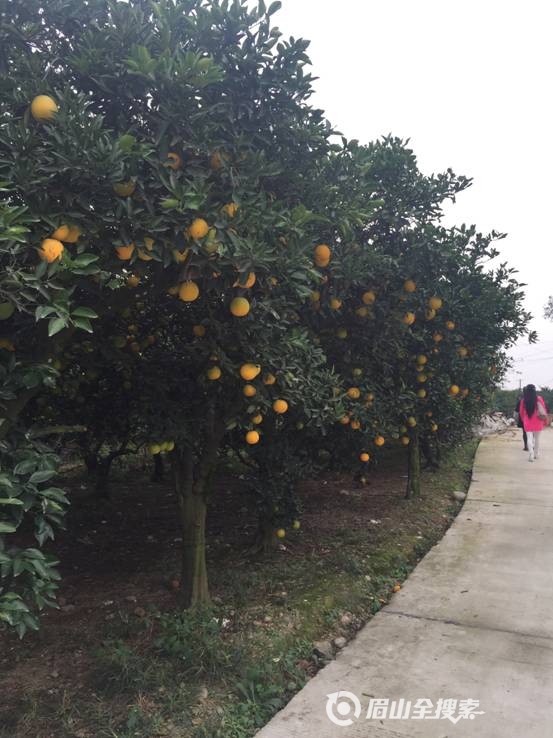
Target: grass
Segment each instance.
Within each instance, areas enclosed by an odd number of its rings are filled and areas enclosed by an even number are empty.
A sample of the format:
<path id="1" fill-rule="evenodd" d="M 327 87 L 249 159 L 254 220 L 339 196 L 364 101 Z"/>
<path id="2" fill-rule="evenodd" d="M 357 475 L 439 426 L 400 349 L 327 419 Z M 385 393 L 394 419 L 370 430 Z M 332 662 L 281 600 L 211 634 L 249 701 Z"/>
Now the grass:
<path id="1" fill-rule="evenodd" d="M 250 738 L 298 691 L 323 663 L 313 650 L 313 642 L 342 635 L 349 638 L 387 602 L 396 583 L 403 581 L 427 550 L 440 540 L 460 506 L 450 501 L 452 490 L 468 488 L 476 441 L 460 446 L 436 472 L 425 472 L 421 499 L 406 500 L 398 493 L 378 502 L 377 495 L 386 484 L 376 485 L 359 503 L 341 502 L 342 515 L 334 517 L 332 504 L 309 530 L 273 554 L 264 557 L 231 559 L 212 576 L 212 590 L 218 594 L 213 606 L 192 612 L 147 610 L 143 616 L 130 618 L 121 611 L 108 623 L 102 622 L 97 645 L 88 648 L 89 666 L 81 684 L 71 689 L 37 690 L 21 698 L 0 730 L 0 738 L 156 738 Z M 403 478 L 396 472 L 385 483 L 397 490 Z M 322 506 L 315 500 L 314 510 Z M 26 658 L 39 658 L 31 653 Z"/>

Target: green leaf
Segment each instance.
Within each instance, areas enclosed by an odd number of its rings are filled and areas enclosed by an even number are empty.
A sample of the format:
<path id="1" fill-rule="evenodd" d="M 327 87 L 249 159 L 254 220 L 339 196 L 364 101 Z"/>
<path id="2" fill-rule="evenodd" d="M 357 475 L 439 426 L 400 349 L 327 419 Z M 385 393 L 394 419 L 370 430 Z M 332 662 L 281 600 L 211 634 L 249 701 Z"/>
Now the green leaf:
<path id="1" fill-rule="evenodd" d="M 36 308 L 35 315 L 35 319 L 37 322 L 42 319 L 56 312 L 56 307 L 49 305 L 47 306 L 40 306 Z"/>
<path id="2" fill-rule="evenodd" d="M 84 307 L 77 307 L 72 313 L 72 318 L 79 317 L 92 319 L 99 318 L 96 312 L 90 308 Z"/>
<path id="3" fill-rule="evenodd" d="M 48 328 L 48 334 L 50 337 L 58 333 L 62 330 L 67 326 L 67 322 L 65 318 L 56 317 L 50 320 Z"/>
<path id="4" fill-rule="evenodd" d="M 12 505 L 21 506 L 24 504 L 23 503 L 20 499 L 16 498 L 0 498 L 0 505 Z"/>
<path id="5" fill-rule="evenodd" d="M 0 534 L 14 533 L 17 529 L 17 526 L 11 523 L 4 522 L 0 521 Z"/>
<path id="6" fill-rule="evenodd" d="M 96 255 L 83 253 L 77 256 L 72 262 L 75 267 L 85 267 L 97 261 L 100 258 Z"/>
<path id="7" fill-rule="evenodd" d="M 90 322 L 87 318 L 77 318 L 72 321 L 76 327 L 91 333 L 94 331 Z"/>
<path id="8" fill-rule="evenodd" d="M 33 473 L 29 479 L 29 483 L 34 484 L 39 484 L 45 481 L 47 481 L 56 476 L 57 472 L 54 470 L 44 470 L 40 471 L 37 471 Z"/>
<path id="9" fill-rule="evenodd" d="M 23 475 L 28 473 L 35 469 L 38 461 L 38 457 L 36 458 L 26 459 L 20 462 L 15 466 L 14 470 L 14 474 L 19 475 Z"/>

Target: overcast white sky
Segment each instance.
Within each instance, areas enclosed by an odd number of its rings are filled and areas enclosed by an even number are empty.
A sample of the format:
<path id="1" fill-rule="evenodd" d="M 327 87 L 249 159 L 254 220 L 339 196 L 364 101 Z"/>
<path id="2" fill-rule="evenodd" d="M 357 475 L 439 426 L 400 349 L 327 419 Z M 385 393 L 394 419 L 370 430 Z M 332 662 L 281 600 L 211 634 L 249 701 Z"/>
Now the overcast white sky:
<path id="1" fill-rule="evenodd" d="M 318 77 L 313 104 L 324 109 L 330 121 L 345 135 L 365 143 L 388 133 L 410 139 L 422 170 L 428 174 L 450 168 L 475 180 L 446 216 L 446 223 L 475 223 L 481 231 L 494 230 L 510 234 L 498 244 L 502 258 L 519 271 L 518 279 L 526 284 L 526 308 L 536 316 L 531 327 L 539 333 L 539 343 L 532 346 L 525 341 L 512 352 L 517 361 L 505 384 L 510 388 L 527 383 L 553 386 L 553 323 L 543 319 L 543 308 L 553 289 L 553 259 L 550 255 L 553 159 L 553 121 L 551 91 L 553 65 L 553 4 L 547 0 L 528 0 L 524 3 L 504 0 L 283 0 L 283 8 L 273 18 L 285 35 L 312 40 L 308 52 L 313 64 L 312 73 Z"/>

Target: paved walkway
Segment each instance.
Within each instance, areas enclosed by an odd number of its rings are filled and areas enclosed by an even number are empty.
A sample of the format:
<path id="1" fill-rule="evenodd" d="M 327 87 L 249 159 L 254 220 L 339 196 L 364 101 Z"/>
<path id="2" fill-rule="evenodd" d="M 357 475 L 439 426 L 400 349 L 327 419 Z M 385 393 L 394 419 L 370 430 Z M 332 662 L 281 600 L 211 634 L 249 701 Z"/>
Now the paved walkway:
<path id="1" fill-rule="evenodd" d="M 519 430 L 484 439 L 479 446 L 469 495 L 460 514 L 441 542 L 428 553 L 389 605 L 379 612 L 331 664 L 321 671 L 256 737 L 268 738 L 402 738 L 553 738 L 553 429 L 543 432 L 541 458 L 531 464 L 523 452 Z M 485 713 L 453 723 L 440 712 L 440 719 L 366 719 L 371 697 L 415 702 L 425 698 L 433 702 L 433 715 L 439 699 L 479 700 L 477 710 Z M 354 721 L 347 727 L 336 726 L 327 715 L 327 695 L 344 689 L 356 695 L 362 707 L 359 719 L 354 718 L 355 701 L 340 699 L 331 712 L 337 719 Z"/>

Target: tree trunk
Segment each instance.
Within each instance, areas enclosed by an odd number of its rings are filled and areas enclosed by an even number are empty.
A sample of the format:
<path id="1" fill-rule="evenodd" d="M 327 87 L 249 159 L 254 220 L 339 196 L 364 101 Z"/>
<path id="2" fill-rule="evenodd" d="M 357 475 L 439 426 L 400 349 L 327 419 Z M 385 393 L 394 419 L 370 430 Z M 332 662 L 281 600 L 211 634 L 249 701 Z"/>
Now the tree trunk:
<path id="1" fill-rule="evenodd" d="M 95 491 L 98 497 L 106 499 L 109 499 L 110 493 L 109 476 L 113 459 L 113 455 L 109 454 L 107 457 L 98 459 L 95 471 L 94 470 L 95 482 Z"/>
<path id="2" fill-rule="evenodd" d="M 153 482 L 162 482 L 164 477 L 164 469 L 163 460 L 160 453 L 153 456 L 154 466 L 152 473 L 151 480 Z"/>
<path id="3" fill-rule="evenodd" d="M 268 553 L 277 547 L 278 540 L 275 534 L 275 526 L 273 521 L 268 517 L 260 515 L 258 529 L 255 542 L 253 547 L 255 552 L 264 553 Z"/>
<path id="4" fill-rule="evenodd" d="M 428 436 L 423 436 L 420 440 L 420 448 L 423 456 L 426 462 L 426 466 L 434 470 L 439 469 L 439 464 L 434 455 L 433 449 Z"/>
<path id="5" fill-rule="evenodd" d="M 407 499 L 420 496 L 420 458 L 419 435 L 417 430 L 414 430 L 411 436 L 411 441 L 408 447 L 408 476 L 406 494 Z"/>
<path id="6" fill-rule="evenodd" d="M 98 466 L 98 458 L 95 452 L 89 452 L 84 457 L 84 462 L 86 466 L 88 476 L 92 478 L 95 476 Z"/>
<path id="7" fill-rule="evenodd" d="M 206 541 L 205 532 L 207 505 L 206 498 L 208 480 L 204 478 L 194 480 L 194 460 L 192 450 L 186 447 L 176 450 L 172 455 L 176 492 L 178 502 L 183 542 L 182 547 L 181 574 L 180 594 L 183 606 L 187 608 L 209 602 L 209 596 L 206 557 Z"/>

